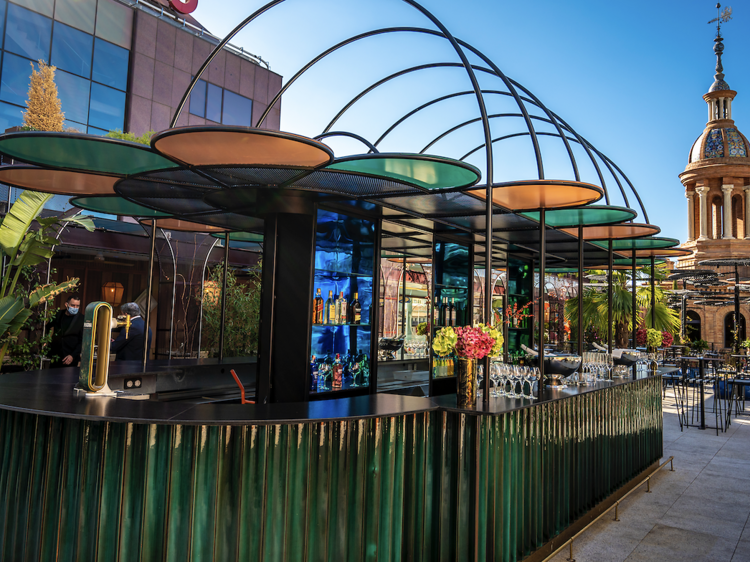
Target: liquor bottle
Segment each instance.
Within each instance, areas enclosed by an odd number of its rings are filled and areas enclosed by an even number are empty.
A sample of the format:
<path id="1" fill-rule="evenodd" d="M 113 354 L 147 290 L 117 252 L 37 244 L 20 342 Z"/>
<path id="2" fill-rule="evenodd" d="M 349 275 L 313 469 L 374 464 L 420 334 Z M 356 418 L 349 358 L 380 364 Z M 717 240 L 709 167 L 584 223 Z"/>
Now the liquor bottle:
<path id="1" fill-rule="evenodd" d="M 438 325 L 441 326 L 446 326 L 447 307 L 446 306 L 447 298 L 443 297 L 439 308 L 439 312 Z"/>
<path id="2" fill-rule="evenodd" d="M 361 382 L 360 386 L 369 386 L 369 362 L 367 354 L 359 350 L 357 356 L 357 362 L 359 363 Z"/>
<path id="3" fill-rule="evenodd" d="M 433 320 L 432 325 L 435 326 L 439 326 L 440 324 L 440 305 L 438 297 L 435 297 L 434 301 L 433 312 Z"/>
<path id="4" fill-rule="evenodd" d="M 349 312 L 347 301 L 344 295 L 343 291 L 341 291 L 340 296 L 338 300 L 339 306 L 339 324 L 347 324 L 348 320 L 348 310 Z"/>
<path id="5" fill-rule="evenodd" d="M 350 310 L 349 321 L 351 324 L 358 325 L 361 323 L 361 305 L 358 299 L 358 293 L 354 292 L 354 297 L 350 305 Z"/>
<path id="6" fill-rule="evenodd" d="M 343 376 L 343 366 L 341 361 L 340 354 L 336 354 L 336 357 L 333 363 L 332 368 L 332 390 L 338 390 L 342 388 Z"/>
<path id="7" fill-rule="evenodd" d="M 332 374 L 332 362 L 330 352 L 328 352 L 323 360 L 320 365 L 319 380 L 319 391 L 324 390 L 331 390 L 332 388 L 333 377 Z M 321 381 L 322 383 L 322 390 L 321 387 Z"/>
<path id="8" fill-rule="evenodd" d="M 313 306 L 313 324 L 324 324 L 324 301 L 322 297 L 321 290 L 322 289 L 318 288 L 314 299 Z"/>
<path id="9" fill-rule="evenodd" d="M 453 297 L 452 297 L 448 306 L 448 317 L 446 325 L 452 326 L 456 326 L 456 310 Z"/>
<path id="10" fill-rule="evenodd" d="M 328 298 L 325 304 L 325 313 L 324 324 L 335 324 L 335 302 L 333 298 L 333 291 L 330 289 Z"/>
<path id="11" fill-rule="evenodd" d="M 353 386 L 353 377 L 354 353 L 350 349 L 344 356 L 342 360 L 343 366 L 343 379 L 342 383 L 344 388 L 348 388 Z"/>
<path id="12" fill-rule="evenodd" d="M 319 369 L 317 360 L 315 355 L 312 355 L 310 366 L 311 370 L 311 386 L 310 390 L 313 392 L 318 392 L 318 381 Z"/>

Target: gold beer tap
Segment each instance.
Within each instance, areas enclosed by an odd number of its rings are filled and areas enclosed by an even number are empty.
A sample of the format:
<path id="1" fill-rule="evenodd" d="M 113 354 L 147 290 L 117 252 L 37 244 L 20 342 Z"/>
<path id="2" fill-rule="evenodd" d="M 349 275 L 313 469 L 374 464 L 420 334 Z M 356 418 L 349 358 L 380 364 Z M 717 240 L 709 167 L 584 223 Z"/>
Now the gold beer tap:
<path id="1" fill-rule="evenodd" d="M 126 315 L 124 316 L 119 316 L 112 321 L 112 328 L 121 327 L 125 326 L 125 336 L 127 340 L 129 336 L 129 329 L 131 325 L 131 315 Z"/>

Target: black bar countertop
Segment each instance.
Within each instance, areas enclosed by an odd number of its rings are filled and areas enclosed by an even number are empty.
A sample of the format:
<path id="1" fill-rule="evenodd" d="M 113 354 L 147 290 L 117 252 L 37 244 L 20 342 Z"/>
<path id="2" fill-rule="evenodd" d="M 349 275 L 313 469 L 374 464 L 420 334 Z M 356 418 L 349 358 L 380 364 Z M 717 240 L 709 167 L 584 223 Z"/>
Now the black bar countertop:
<path id="1" fill-rule="evenodd" d="M 87 396 L 73 391 L 78 379 L 78 368 L 68 368 L 32 371 L 0 375 L 0 409 L 10 410 L 40 415 L 126 423 L 208 425 L 254 425 L 373 418 L 441 410 L 477 415 L 499 415 L 518 409 L 531 407 L 544 402 L 561 400 L 581 394 L 632 383 L 632 379 L 616 379 L 611 382 L 600 382 L 584 387 L 566 387 L 559 390 L 545 389 L 543 400 L 492 398 L 487 408 L 478 400 L 476 409 L 457 408 L 455 395 L 442 396 L 431 398 L 384 394 L 296 403 L 283 403 L 267 405 L 254 405 L 231 403 L 196 403 L 188 401 L 163 401 L 101 396 Z M 119 365 L 112 370 L 140 374 L 132 365 Z"/>

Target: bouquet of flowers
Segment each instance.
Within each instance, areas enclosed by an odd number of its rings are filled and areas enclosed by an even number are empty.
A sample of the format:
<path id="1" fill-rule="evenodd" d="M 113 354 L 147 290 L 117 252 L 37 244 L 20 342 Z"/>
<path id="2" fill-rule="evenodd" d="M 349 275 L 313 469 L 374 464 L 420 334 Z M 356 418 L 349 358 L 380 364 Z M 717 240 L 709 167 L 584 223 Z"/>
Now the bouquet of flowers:
<path id="1" fill-rule="evenodd" d="M 417 335 L 423 336 L 425 335 L 429 335 L 430 331 L 430 324 L 427 322 L 423 322 L 418 324 L 416 331 Z"/>
<path id="2" fill-rule="evenodd" d="M 458 339 L 457 335 L 452 327 L 444 327 L 438 331 L 433 339 L 432 347 L 437 355 L 445 357 L 453 353 Z"/>
<path id="3" fill-rule="evenodd" d="M 494 327 L 479 323 L 478 327 L 481 331 L 493 338 L 494 342 L 493 346 L 488 355 L 492 357 L 497 357 L 502 353 L 503 349 L 503 345 L 504 339 L 501 331 L 494 328 Z"/>

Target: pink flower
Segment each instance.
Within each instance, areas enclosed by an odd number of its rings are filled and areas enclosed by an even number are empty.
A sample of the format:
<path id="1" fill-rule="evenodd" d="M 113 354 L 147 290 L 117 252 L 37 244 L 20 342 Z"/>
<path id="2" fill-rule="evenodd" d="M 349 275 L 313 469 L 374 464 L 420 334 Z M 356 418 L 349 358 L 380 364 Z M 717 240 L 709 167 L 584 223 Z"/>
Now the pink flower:
<path id="1" fill-rule="evenodd" d="M 490 335 L 485 333 L 481 329 L 468 326 L 453 328 L 458 338 L 456 345 L 456 354 L 460 357 L 472 359 L 480 359 L 486 357 L 490 352 L 494 344 L 494 340 Z"/>

